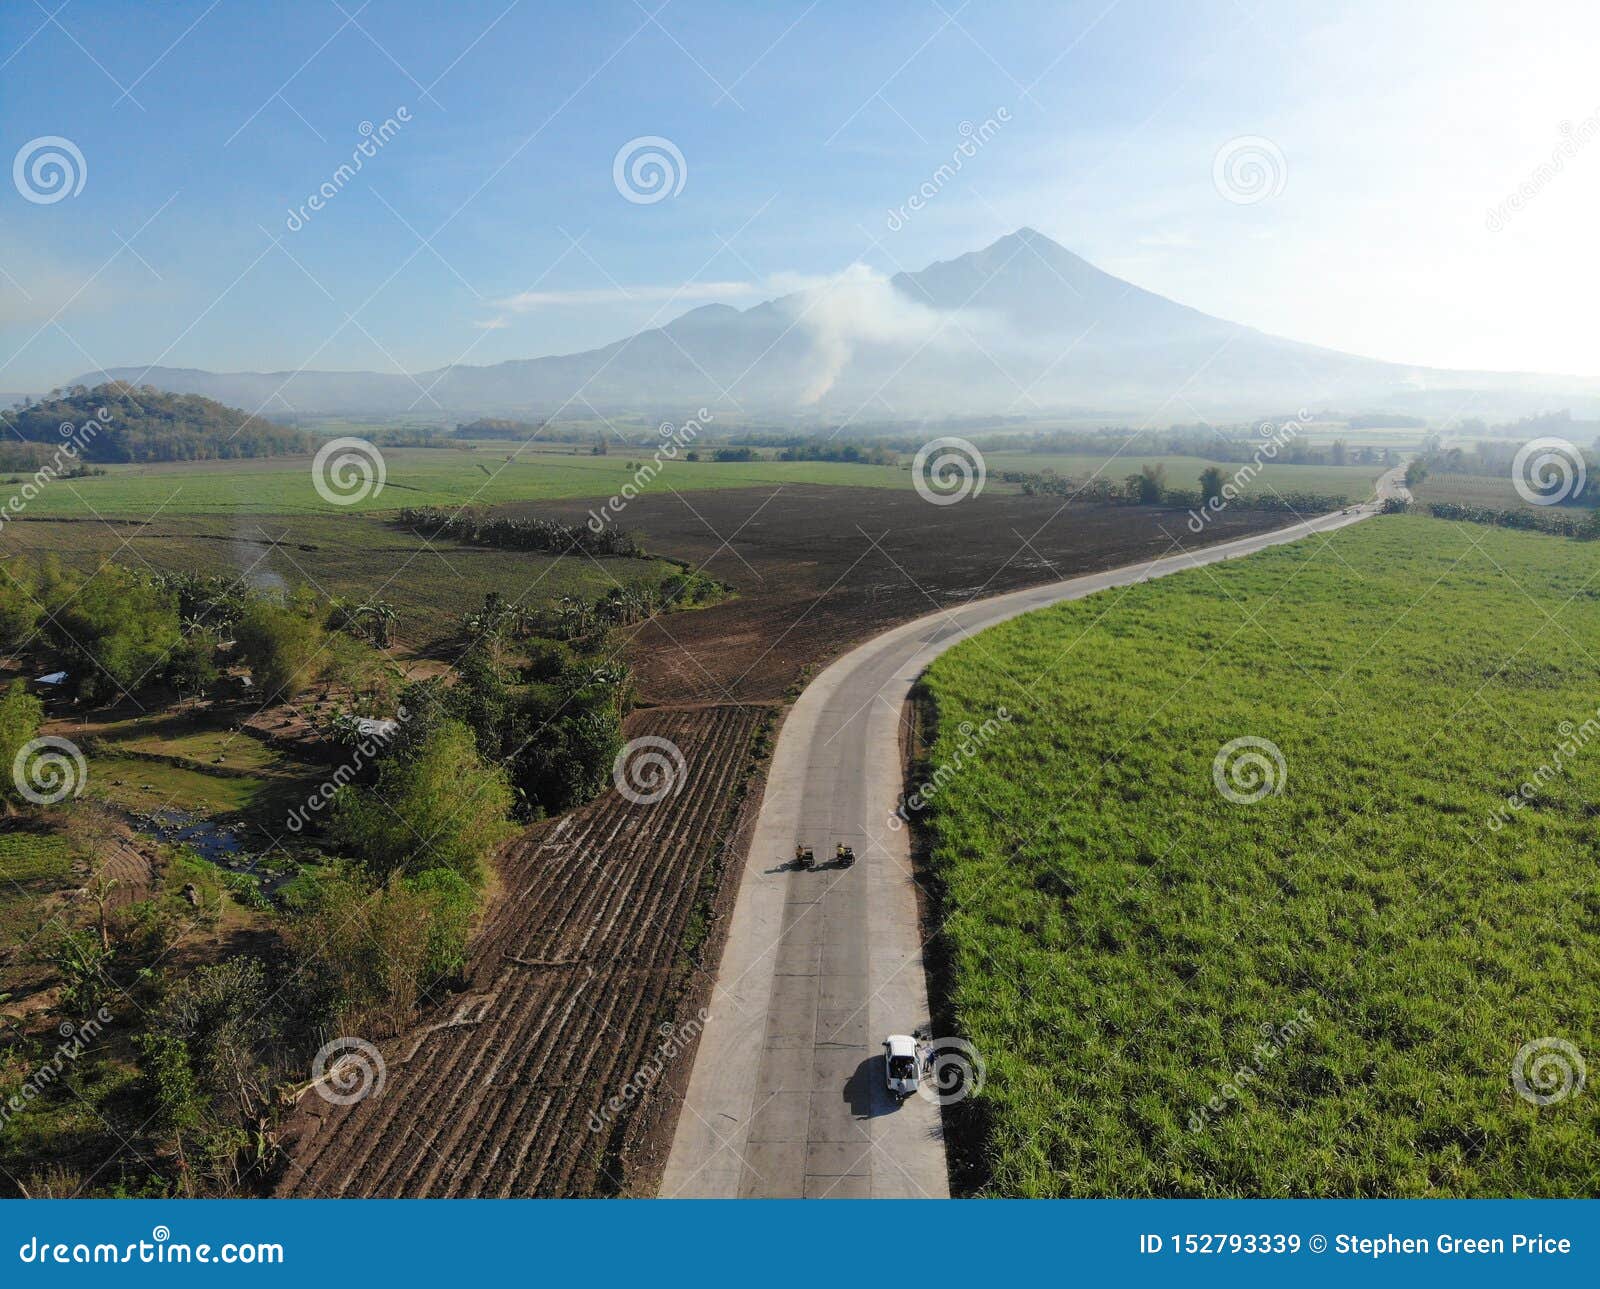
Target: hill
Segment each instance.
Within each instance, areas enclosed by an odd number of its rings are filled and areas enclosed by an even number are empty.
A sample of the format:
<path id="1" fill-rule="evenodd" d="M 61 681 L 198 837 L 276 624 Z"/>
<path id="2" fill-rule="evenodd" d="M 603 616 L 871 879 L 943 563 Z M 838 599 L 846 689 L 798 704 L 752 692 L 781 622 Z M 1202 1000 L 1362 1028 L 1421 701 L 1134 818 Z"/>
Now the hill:
<path id="1" fill-rule="evenodd" d="M 2 450 L 19 461 L 0 461 L 7 468 L 17 468 L 53 451 L 67 439 L 78 445 L 78 457 L 91 462 L 134 462 L 247 458 L 312 450 L 314 438 L 206 397 L 113 381 L 90 387 L 80 384 L 0 413 L 11 442 Z"/>

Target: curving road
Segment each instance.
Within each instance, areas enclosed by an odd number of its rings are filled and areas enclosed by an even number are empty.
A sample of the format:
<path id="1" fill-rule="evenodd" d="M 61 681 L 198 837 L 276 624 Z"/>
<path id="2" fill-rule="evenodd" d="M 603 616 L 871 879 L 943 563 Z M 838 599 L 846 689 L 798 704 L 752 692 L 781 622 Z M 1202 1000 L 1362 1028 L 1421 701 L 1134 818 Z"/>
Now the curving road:
<path id="1" fill-rule="evenodd" d="M 662 1197 L 948 1197 L 947 1168 L 938 1106 L 916 1096 L 897 1106 L 884 1089 L 881 1044 L 889 1032 L 910 1032 L 929 1023 L 927 989 L 908 837 L 887 825 L 903 787 L 899 744 L 901 711 L 914 681 L 939 653 L 980 630 L 1037 608 L 1240 556 L 1353 524 L 1376 513 L 1383 497 L 1405 494 L 1398 469 L 1378 480 L 1376 501 L 1280 530 L 943 610 L 880 635 L 836 661 L 804 690 L 781 729 L 705 1027 L 660 1190 Z M 797 872 L 788 861 L 798 840 L 816 848 L 818 861 L 830 860 L 837 842 L 852 844 L 860 858 L 854 868 Z"/>

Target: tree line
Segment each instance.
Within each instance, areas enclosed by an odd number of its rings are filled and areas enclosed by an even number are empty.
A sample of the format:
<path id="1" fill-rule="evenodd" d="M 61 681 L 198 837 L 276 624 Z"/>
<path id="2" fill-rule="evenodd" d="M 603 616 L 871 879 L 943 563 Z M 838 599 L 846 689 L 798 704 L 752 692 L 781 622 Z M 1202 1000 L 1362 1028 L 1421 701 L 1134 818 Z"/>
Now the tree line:
<path id="1" fill-rule="evenodd" d="M 558 554 L 579 551 L 598 556 L 647 557 L 635 532 L 606 525 L 597 531 L 585 525 L 570 525 L 547 519 L 489 515 L 469 510 L 454 511 L 438 507 L 410 507 L 400 510 L 392 521 L 396 526 L 426 537 L 445 537 L 468 544 Z"/>
<path id="2" fill-rule="evenodd" d="M 1201 472 L 1196 490 L 1168 486 L 1165 467 L 1158 463 L 1144 465 L 1140 471 L 1118 479 L 1107 478 L 1077 479 L 1048 470 L 1036 473 L 1008 471 L 1002 474 L 1004 481 L 1019 484 L 1026 495 L 1051 495 L 1112 504 L 1198 508 L 1223 497 L 1228 480 L 1221 468 L 1212 465 Z M 1229 506 L 1257 510 L 1318 514 L 1340 509 L 1349 504 L 1344 497 L 1300 491 L 1270 491 L 1243 493 L 1228 499 Z"/>

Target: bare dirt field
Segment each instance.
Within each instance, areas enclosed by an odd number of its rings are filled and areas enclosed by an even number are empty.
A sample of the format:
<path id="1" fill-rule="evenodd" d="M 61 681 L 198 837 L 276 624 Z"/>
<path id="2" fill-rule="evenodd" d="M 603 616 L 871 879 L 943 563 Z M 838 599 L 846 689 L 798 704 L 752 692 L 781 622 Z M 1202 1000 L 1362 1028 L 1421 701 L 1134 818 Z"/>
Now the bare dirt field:
<path id="1" fill-rule="evenodd" d="M 650 494 L 630 502 L 617 522 L 642 533 L 651 553 L 685 559 L 735 586 L 739 595 L 731 602 L 658 620 L 639 635 L 629 656 L 648 701 L 769 701 L 782 698 L 800 677 L 854 644 L 900 622 L 968 600 L 1175 553 L 1185 545 L 1227 540 L 1294 523 L 1294 514 L 1227 509 L 1209 523 L 1203 539 L 1190 534 L 1184 510 L 1074 502 L 1064 506 L 1061 499 L 989 492 L 945 507 L 931 504 L 912 491 L 784 485 L 691 494 Z M 587 503 L 548 501 L 507 508 L 577 523 L 588 513 Z"/>

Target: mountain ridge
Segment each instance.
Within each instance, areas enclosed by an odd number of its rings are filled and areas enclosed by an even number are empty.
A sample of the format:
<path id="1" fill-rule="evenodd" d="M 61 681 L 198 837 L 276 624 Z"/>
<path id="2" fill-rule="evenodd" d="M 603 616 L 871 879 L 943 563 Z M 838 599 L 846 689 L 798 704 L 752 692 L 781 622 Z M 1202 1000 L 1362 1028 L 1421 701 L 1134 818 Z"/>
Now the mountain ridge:
<path id="1" fill-rule="evenodd" d="M 211 372 L 195 368 L 114 368 L 80 377 L 76 384 L 121 379 L 218 399 L 268 414 L 439 414 L 443 412 L 560 414 L 677 412 L 686 407 L 717 408 L 724 416 L 917 418 L 974 412 L 1046 415 L 1083 407 L 1183 420 L 1201 416 L 1244 415 L 1287 406 L 1381 407 L 1396 411 L 1443 410 L 1470 394 L 1488 411 L 1536 412 L 1563 398 L 1586 405 L 1600 389 L 1576 378 L 1509 372 L 1466 372 L 1391 363 L 1287 339 L 1214 316 L 1113 276 L 1028 226 L 979 249 L 885 278 L 858 264 L 822 284 L 743 308 L 713 302 L 598 348 L 478 366 L 458 364 L 411 374 L 363 371 Z"/>

